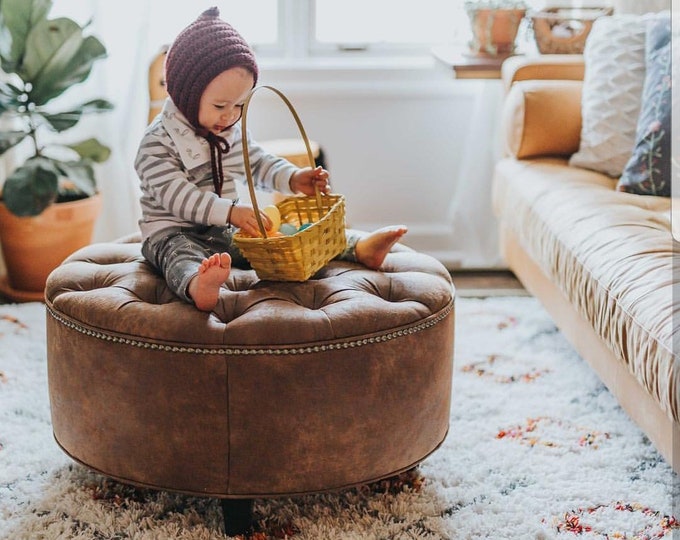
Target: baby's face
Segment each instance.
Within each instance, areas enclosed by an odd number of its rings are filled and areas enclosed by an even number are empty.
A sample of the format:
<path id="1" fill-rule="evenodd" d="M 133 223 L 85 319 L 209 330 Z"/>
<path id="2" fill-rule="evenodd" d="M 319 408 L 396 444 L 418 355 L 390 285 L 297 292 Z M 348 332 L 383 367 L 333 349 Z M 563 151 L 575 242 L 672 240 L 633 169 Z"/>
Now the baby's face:
<path id="1" fill-rule="evenodd" d="M 223 72 L 210 82 L 203 93 L 199 104 L 198 121 L 201 126 L 215 134 L 220 133 L 238 121 L 241 116 L 243 105 L 254 84 L 254 77 L 249 71 L 241 67 L 234 67 Z"/>

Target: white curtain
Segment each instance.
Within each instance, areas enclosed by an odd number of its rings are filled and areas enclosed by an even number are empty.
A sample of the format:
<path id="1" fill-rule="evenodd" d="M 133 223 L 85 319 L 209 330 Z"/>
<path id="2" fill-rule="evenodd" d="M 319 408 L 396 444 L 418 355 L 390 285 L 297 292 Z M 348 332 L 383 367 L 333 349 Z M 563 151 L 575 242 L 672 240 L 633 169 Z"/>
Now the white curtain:
<path id="1" fill-rule="evenodd" d="M 501 81 L 479 81 L 479 87 L 471 116 L 472 120 L 469 135 L 463 142 L 464 148 L 459 166 L 455 194 L 449 208 L 449 220 L 453 226 L 455 247 L 462 255 L 461 264 L 468 268 L 496 268 L 505 266 L 499 251 L 498 227 L 492 207 L 492 185 L 494 164 L 502 157 L 502 144 L 499 129 L 504 92 Z"/>

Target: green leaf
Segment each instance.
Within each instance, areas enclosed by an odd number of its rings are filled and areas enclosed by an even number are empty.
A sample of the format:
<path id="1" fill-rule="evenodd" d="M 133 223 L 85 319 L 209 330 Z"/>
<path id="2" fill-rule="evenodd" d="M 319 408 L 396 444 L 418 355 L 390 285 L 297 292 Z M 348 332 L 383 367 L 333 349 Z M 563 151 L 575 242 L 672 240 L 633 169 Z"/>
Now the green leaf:
<path id="1" fill-rule="evenodd" d="M 81 193 L 92 197 L 96 192 L 96 181 L 93 166 L 87 161 L 72 161 L 66 162 L 62 161 L 56 162 L 55 160 L 55 164 L 64 178 L 61 183 L 61 191 L 71 194 L 76 193 Z"/>
<path id="2" fill-rule="evenodd" d="M 28 136 L 28 132 L 20 131 L 0 131 L 0 155 L 4 154 L 8 150 L 23 141 L 26 136 Z"/>
<path id="3" fill-rule="evenodd" d="M 0 4 L 0 57 L 2 68 L 6 73 L 13 73 L 20 69 L 25 51 L 27 37 L 32 27 L 39 21 L 45 19 L 52 6 L 52 0 L 3 0 Z"/>
<path id="4" fill-rule="evenodd" d="M 0 81 L 0 114 L 7 110 L 15 110 L 23 104 L 19 99 L 23 92 L 13 85 L 5 82 Z"/>
<path id="5" fill-rule="evenodd" d="M 99 40 L 93 36 L 83 37 L 81 28 L 72 20 L 64 18 L 47 21 L 42 21 L 35 26 L 27 38 L 24 68 L 24 77 L 33 84 L 29 96 L 36 105 L 42 105 L 62 93 L 73 85 L 83 81 L 88 77 L 95 61 L 106 56 L 106 50 Z"/>
<path id="6" fill-rule="evenodd" d="M 107 57 L 107 50 L 98 38 L 91 36 L 87 36 L 83 40 L 79 49 L 65 68 L 63 72 L 65 76 L 61 84 L 68 87 L 86 80 L 90 73 L 93 65 L 96 61 Z"/>
<path id="7" fill-rule="evenodd" d="M 34 94 L 50 93 L 56 80 L 60 78 L 65 67 L 77 52 L 83 40 L 82 31 L 78 24 L 66 17 L 53 20 L 46 20 L 38 22 L 30 31 L 26 40 L 26 50 L 23 63 L 19 74 L 26 82 L 30 82 L 32 87 L 29 94 L 33 99 Z M 34 100 L 38 104 L 45 103 Z"/>
<path id="8" fill-rule="evenodd" d="M 2 13 L 1 4 L 0 7 L 0 67 L 7 73 L 12 73 L 16 68 L 17 63 L 12 60 L 12 47 L 13 41 L 11 33 L 9 29 L 6 25 L 5 18 Z"/>
<path id="9" fill-rule="evenodd" d="M 26 161 L 24 165 L 16 169 L 5 181 L 2 195 L 3 201 L 8 209 L 13 213 L 19 216 L 36 216 L 56 200 L 58 191 L 58 171 L 50 159 L 42 157 L 36 157 Z"/>
<path id="10" fill-rule="evenodd" d="M 113 105 L 106 100 L 101 99 L 97 99 L 85 103 L 72 110 L 60 113 L 53 114 L 41 112 L 39 113 L 50 125 L 55 131 L 60 132 L 67 130 L 77 124 L 83 114 L 105 112 L 113 109 Z"/>
<path id="11" fill-rule="evenodd" d="M 111 151 L 108 147 L 102 144 L 94 137 L 73 145 L 69 145 L 67 146 L 77 152 L 82 159 L 90 160 L 97 163 L 101 163 L 107 160 L 110 156 Z"/>

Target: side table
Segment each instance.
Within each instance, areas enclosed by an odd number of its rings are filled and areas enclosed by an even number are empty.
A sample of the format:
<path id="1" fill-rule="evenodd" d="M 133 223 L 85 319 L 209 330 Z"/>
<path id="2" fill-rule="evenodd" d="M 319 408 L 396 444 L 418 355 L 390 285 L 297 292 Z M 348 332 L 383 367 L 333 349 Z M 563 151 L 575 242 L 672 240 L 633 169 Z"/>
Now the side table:
<path id="1" fill-rule="evenodd" d="M 494 57 L 490 56 L 478 56 L 466 55 L 461 47 L 447 45 L 436 46 L 431 49 L 432 55 L 441 63 L 445 66 L 453 70 L 455 78 L 460 79 L 501 79 L 501 68 L 503 61 L 510 57 L 507 55 L 502 55 Z"/>

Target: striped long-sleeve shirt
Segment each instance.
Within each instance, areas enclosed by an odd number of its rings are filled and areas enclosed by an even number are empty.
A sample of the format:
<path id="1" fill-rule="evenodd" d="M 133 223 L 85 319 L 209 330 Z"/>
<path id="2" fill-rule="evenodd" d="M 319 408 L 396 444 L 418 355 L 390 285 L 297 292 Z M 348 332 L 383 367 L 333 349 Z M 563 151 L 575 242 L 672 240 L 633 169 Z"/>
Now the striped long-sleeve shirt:
<path id="1" fill-rule="evenodd" d="M 230 144 L 230 150 L 223 157 L 224 184 L 220 198 L 214 193 L 208 141 L 196 134 L 191 126 L 168 97 L 161 113 L 148 127 L 141 141 L 135 161 L 135 168 L 140 179 L 142 217 L 139 224 L 143 240 L 170 227 L 197 225 L 225 225 L 229 209 L 237 194 L 235 180 L 245 181 L 245 173 L 240 122 L 222 134 Z M 297 168 L 284 159 L 267 153 L 248 136 L 247 143 L 253 179 L 256 187 L 267 191 L 276 190 L 290 195 L 289 179 Z"/>

